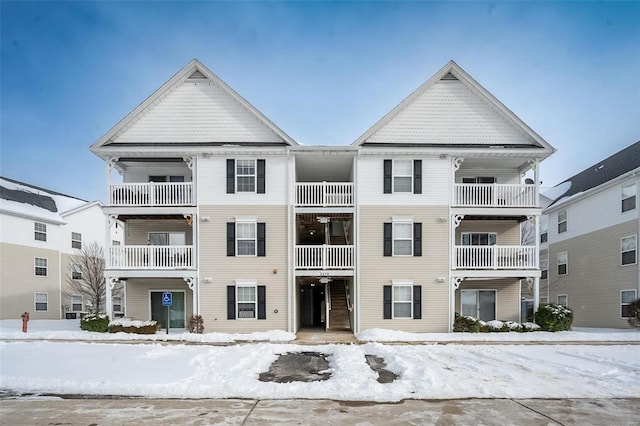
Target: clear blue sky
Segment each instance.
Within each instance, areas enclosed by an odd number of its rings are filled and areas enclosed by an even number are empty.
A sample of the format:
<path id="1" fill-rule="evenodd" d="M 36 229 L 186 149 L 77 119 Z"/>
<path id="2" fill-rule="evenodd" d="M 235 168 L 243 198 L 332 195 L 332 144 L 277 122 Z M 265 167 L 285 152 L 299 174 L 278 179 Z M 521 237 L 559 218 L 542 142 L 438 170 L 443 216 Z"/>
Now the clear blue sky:
<path id="1" fill-rule="evenodd" d="M 105 166 L 87 148 L 195 56 L 298 142 L 309 145 L 347 145 L 452 58 L 559 151 L 542 165 L 543 186 L 551 186 L 640 139 L 640 2 L 257 2 L 1 2 L 1 145 L 0 174 L 90 200 L 105 198 Z"/>

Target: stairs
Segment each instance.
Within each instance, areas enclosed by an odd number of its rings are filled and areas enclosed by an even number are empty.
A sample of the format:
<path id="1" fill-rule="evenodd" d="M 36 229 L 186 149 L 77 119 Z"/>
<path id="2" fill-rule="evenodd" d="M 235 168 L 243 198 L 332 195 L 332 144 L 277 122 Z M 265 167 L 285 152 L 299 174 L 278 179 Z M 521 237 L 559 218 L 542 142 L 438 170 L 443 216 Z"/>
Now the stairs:
<path id="1" fill-rule="evenodd" d="M 333 331 L 351 331 L 350 317 L 350 313 L 348 309 L 345 291 L 345 283 L 342 281 L 333 281 L 330 285 L 331 309 L 329 313 L 329 326 L 328 330 Z"/>

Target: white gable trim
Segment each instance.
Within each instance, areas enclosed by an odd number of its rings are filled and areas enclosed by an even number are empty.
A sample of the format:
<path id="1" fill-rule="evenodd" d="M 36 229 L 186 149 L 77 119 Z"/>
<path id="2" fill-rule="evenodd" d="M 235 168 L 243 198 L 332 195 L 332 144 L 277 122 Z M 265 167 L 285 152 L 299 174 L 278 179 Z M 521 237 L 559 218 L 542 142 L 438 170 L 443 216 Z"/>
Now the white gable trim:
<path id="1" fill-rule="evenodd" d="M 187 79 L 197 70 L 221 88 L 245 108 L 261 122 L 280 137 L 287 144 L 291 146 L 295 146 L 299 144 L 289 136 L 265 116 L 245 99 L 236 92 L 221 79 L 199 61 L 194 58 L 143 102 L 139 105 L 92 145 L 90 148 L 94 152 L 108 145 L 110 140 L 130 124 L 141 114 L 169 91 L 177 84 Z"/>

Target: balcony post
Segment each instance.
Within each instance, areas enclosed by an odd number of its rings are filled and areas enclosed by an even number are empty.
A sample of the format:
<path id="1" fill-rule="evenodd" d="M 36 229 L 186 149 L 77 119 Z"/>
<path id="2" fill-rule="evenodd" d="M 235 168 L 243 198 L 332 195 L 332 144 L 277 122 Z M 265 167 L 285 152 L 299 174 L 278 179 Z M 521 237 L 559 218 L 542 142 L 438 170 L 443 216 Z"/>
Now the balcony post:
<path id="1" fill-rule="evenodd" d="M 155 193 L 156 193 L 154 185 L 156 184 L 152 181 L 153 182 L 149 182 L 149 192 L 148 196 L 149 200 L 149 205 L 151 206 L 155 206 Z"/>
<path id="2" fill-rule="evenodd" d="M 539 306 L 539 285 L 540 277 L 534 277 L 534 289 L 533 287 L 534 304 L 533 308 L 534 314 L 538 310 Z"/>

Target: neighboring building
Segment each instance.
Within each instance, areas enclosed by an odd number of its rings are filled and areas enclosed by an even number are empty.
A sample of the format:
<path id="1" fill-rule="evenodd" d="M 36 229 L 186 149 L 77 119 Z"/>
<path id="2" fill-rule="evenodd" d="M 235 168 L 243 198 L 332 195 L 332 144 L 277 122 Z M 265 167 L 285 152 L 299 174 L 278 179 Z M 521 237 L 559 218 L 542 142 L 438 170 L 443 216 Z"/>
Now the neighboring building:
<path id="1" fill-rule="evenodd" d="M 94 241 L 104 247 L 106 231 L 101 202 L 90 202 L 0 176 L 0 319 L 20 319 L 23 312 L 30 312 L 30 319 L 57 319 L 76 316 L 87 308 L 84 296 L 69 291 L 67 283 L 69 278 L 78 277 L 73 267 L 73 257 L 83 245 Z M 119 234 L 114 228 L 114 236 Z"/>
<path id="2" fill-rule="evenodd" d="M 450 330 L 456 312 L 486 319 L 520 320 L 520 280 L 527 278 L 536 290 L 540 276 L 537 241 L 524 247 L 520 242 L 520 222 L 539 219 L 538 164 L 555 150 L 459 67 L 451 61 L 350 146 L 300 146 L 196 59 L 192 61 L 90 147 L 106 163 L 108 200 L 104 209 L 108 221 L 122 220 L 126 225 L 125 244 L 108 248 L 106 276 L 110 286 L 125 282 L 127 318 L 159 320 L 164 327 L 183 328 L 191 314 L 202 314 L 206 331 L 298 330 L 304 327 L 355 332 L 375 327 L 411 331 L 440 332 Z M 164 291 L 172 292 L 173 302 L 168 315 L 161 296 Z M 122 182 L 112 182 L 115 168 L 122 176 Z M 534 179 L 523 182 L 524 173 L 530 173 Z"/>
<path id="3" fill-rule="evenodd" d="M 640 141 L 579 173 L 545 192 L 551 203 L 545 210 L 540 231 L 542 280 L 541 285 L 541 302 L 557 303 L 569 306 L 574 312 L 573 326 L 581 327 L 628 327 L 628 304 L 640 296 L 640 270 L 638 266 L 638 236 L 640 232 L 640 219 L 638 201 L 640 162 Z"/>

